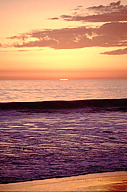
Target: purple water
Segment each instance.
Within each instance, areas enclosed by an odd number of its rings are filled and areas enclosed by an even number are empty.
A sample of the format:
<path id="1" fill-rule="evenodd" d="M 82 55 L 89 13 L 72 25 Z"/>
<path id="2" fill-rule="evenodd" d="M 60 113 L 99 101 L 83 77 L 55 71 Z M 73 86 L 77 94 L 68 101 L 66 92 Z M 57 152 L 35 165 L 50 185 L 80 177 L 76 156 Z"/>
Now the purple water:
<path id="1" fill-rule="evenodd" d="M 1 183 L 21 181 L 67 176 L 78 175 L 89 173 L 122 170 L 126 170 L 127 166 L 127 146 L 126 148 L 127 140 L 127 136 L 126 132 L 127 124 L 127 112 L 115 112 L 87 113 L 77 109 L 78 110 L 65 110 L 46 113 L 31 113 L 12 111 L 4 111 L 1 115 L 1 145 L 0 149 L 1 153 Z"/>
<path id="2" fill-rule="evenodd" d="M 1 168 L 0 175 L 1 183 L 5 183 L 30 180 L 50 178 L 67 176 L 78 175 L 89 173 L 111 171 L 126 170 L 127 168 L 127 122 L 127 112 L 118 110 L 114 111 L 93 111 L 81 109 L 71 109 L 53 110 L 42 112 L 37 112 L 26 110 L 0 110 L 0 129 L 1 142 L 0 149 L 0 160 Z M 127 80 L 88 80 L 78 81 L 73 81 L 64 82 L 56 81 L 0 81 L 1 89 L 1 102 L 24 101 L 57 100 L 63 100 L 107 98 L 125 98 L 127 94 Z"/>

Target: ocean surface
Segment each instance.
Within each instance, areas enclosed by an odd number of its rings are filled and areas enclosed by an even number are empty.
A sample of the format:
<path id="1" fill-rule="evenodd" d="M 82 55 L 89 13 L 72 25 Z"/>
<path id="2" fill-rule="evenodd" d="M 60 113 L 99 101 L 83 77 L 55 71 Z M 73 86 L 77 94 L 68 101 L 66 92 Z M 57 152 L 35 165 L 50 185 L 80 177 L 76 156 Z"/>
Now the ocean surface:
<path id="1" fill-rule="evenodd" d="M 113 171 L 127 170 L 127 86 L 127 80 L 70 80 L 66 81 L 52 80 L 0 80 L 0 135 L 1 139 L 0 148 L 0 164 L 1 168 L 0 173 L 0 183 L 5 183 L 41 179 L 79 175 L 90 173 Z"/>
<path id="2" fill-rule="evenodd" d="M 127 80 L 121 80 L 123 79 L 119 80 L 70 80 L 66 81 L 54 80 L 0 80 L 0 102 L 10 102 L 23 101 L 27 102 L 34 101 L 65 100 L 74 100 L 95 99 L 101 99 L 105 98 L 106 99 L 111 98 L 115 99 L 122 98 L 127 98 Z"/>

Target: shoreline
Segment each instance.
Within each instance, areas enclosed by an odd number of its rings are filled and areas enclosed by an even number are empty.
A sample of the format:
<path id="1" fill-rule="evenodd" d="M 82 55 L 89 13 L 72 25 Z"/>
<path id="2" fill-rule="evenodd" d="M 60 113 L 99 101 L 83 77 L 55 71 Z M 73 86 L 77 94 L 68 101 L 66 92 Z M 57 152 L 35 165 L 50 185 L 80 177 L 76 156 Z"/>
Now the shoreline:
<path id="1" fill-rule="evenodd" d="M 0 190 L 1 192 L 14 191 L 28 192 L 47 191 L 47 192 L 50 191 L 76 191 L 127 191 L 127 171 L 118 171 L 116 172 L 111 172 L 97 173 L 89 174 L 78 176 L 67 177 L 59 178 L 46 179 L 42 180 L 37 180 L 21 182 L 4 184 L 0 184 Z"/>

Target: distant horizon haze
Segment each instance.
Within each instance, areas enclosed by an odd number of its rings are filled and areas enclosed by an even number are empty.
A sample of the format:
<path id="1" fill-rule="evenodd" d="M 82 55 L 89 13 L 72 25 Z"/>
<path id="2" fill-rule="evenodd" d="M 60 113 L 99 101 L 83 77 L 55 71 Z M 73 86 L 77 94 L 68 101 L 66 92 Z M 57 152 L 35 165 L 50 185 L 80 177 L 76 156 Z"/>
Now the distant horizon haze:
<path id="1" fill-rule="evenodd" d="M 31 79 L 36 80 L 43 80 L 47 79 L 52 80 L 67 79 L 71 80 L 82 79 L 127 79 L 127 71 L 113 70 L 109 71 L 101 71 L 103 70 L 97 71 L 89 71 L 85 70 L 79 71 L 81 70 L 76 71 L 72 70 L 67 71 L 63 70 L 55 70 L 57 71 L 52 70 L 48 71 L 44 70 L 29 70 L 31 71 L 25 70 L 13 70 L 7 71 L 1 70 L 0 73 L 0 80 L 5 79 L 19 79 L 23 80 L 23 79 L 27 80 Z"/>

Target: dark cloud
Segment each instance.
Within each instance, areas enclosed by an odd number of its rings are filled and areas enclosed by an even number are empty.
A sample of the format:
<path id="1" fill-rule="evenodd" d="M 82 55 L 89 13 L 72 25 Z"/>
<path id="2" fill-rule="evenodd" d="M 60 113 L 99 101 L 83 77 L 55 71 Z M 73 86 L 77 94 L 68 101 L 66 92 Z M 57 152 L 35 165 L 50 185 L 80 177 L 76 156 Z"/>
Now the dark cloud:
<path id="1" fill-rule="evenodd" d="M 74 9 L 72 10 L 77 11 L 78 11 L 82 9 L 83 7 L 84 6 L 80 5 L 78 6 Z"/>
<path id="2" fill-rule="evenodd" d="M 72 16 L 68 15 L 62 15 L 60 16 L 62 19 L 69 20 L 73 17 Z"/>
<path id="3" fill-rule="evenodd" d="M 102 13 L 100 14 L 104 13 L 117 12 L 122 11 L 127 9 L 127 7 L 122 5 L 121 6 L 121 1 L 117 1 L 119 2 L 113 2 L 106 6 L 101 5 L 97 6 L 88 7 L 87 9 L 91 11 L 91 10 L 95 12 L 96 13 Z"/>
<path id="4" fill-rule="evenodd" d="M 21 44 L 15 44 L 14 46 L 19 48 L 24 47 L 48 47 L 55 48 L 57 43 L 55 40 L 40 40 L 38 41 L 30 41 L 26 43 L 25 42 Z"/>
<path id="5" fill-rule="evenodd" d="M 26 52 L 30 50 L 21 49 L 23 50 L 18 50 L 18 52 Z"/>
<path id="6" fill-rule="evenodd" d="M 29 34 L 28 36 L 25 32 L 25 34 L 23 34 L 15 36 L 7 37 L 7 39 L 20 39 L 25 40 L 30 37 L 29 36 Z"/>
<path id="7" fill-rule="evenodd" d="M 37 51 L 41 51 L 39 50 L 30 50 L 23 49 L 19 50 L 16 51 L 20 52 L 24 52 Z"/>
<path id="8" fill-rule="evenodd" d="M 59 20 L 59 17 L 51 17 L 53 18 L 49 18 L 49 20 Z"/>
<path id="9" fill-rule="evenodd" d="M 103 22 L 118 21 L 127 21 L 127 12 L 125 13 L 120 14 L 122 13 L 107 13 L 95 15 L 86 16 L 74 15 L 76 16 L 64 15 L 63 17 L 63 15 L 59 17 L 66 21 L 74 21 L 89 22 Z"/>
<path id="10" fill-rule="evenodd" d="M 7 37 L 7 39 L 21 39 L 21 37 L 19 36 L 10 36 L 12 37 Z"/>
<path id="11" fill-rule="evenodd" d="M 119 49 L 111 51 L 109 51 L 101 53 L 101 54 L 110 55 L 120 55 L 127 54 L 127 48 L 123 49 Z"/>
<path id="12" fill-rule="evenodd" d="M 71 15 L 62 15 L 58 18 L 60 19 L 60 18 L 66 21 L 73 21 L 90 22 L 104 22 L 121 21 L 127 21 L 127 5 L 121 5 L 121 1 L 117 1 L 119 2 L 115 2 L 108 4 L 110 5 L 104 6 L 103 5 L 88 7 L 86 10 L 88 11 L 89 15 L 86 15 L 86 11 L 85 10 L 83 15 L 83 9 L 82 11 L 80 7 L 78 7 L 75 9 L 73 10 L 79 11 Z M 80 14 L 80 9 L 81 11 L 81 13 Z"/>
<path id="13" fill-rule="evenodd" d="M 93 39 L 94 42 L 99 44 L 101 47 L 101 45 L 106 47 L 116 46 L 120 47 L 118 46 L 126 46 L 127 44 L 127 23 L 121 23 L 117 22 L 119 23 L 107 23 L 101 26 L 97 29 L 96 30 L 96 31 L 98 35 L 99 36 L 95 36 Z"/>
<path id="14" fill-rule="evenodd" d="M 48 47 L 56 49 L 71 49 L 89 47 L 112 47 L 116 46 L 119 47 L 123 46 L 127 46 L 127 23 L 121 23 L 118 22 L 114 23 L 107 23 L 102 25 L 102 26 L 95 28 L 86 28 L 85 26 L 81 27 L 73 28 L 51 29 L 49 30 L 37 31 L 29 33 L 30 34 L 26 33 L 27 41 L 25 41 L 21 39 L 21 43 L 15 43 L 14 46 L 19 48 L 24 47 Z M 25 33 L 20 35 L 25 37 Z M 30 39 L 28 38 L 29 35 Z M 33 40 L 31 40 L 32 37 Z"/>
<path id="15" fill-rule="evenodd" d="M 85 34 L 87 33 L 91 33 L 92 35 L 92 31 L 90 29 L 86 29 L 86 27 L 81 27 L 77 28 L 66 28 L 58 29 L 48 30 L 33 32 L 30 34 L 32 38 L 39 39 L 35 41 L 24 42 L 21 44 L 16 44 L 13 46 L 18 47 L 48 47 L 56 49 L 68 49 L 81 48 L 85 46 L 83 45 L 87 46 L 85 47 L 90 46 L 90 41 L 92 41 L 88 38 L 87 38 Z"/>
<path id="16" fill-rule="evenodd" d="M 14 42 L 12 46 L 18 48 L 23 48 L 18 51 L 28 51 L 24 48 L 37 47 L 41 48 L 46 47 L 57 49 L 73 49 L 89 47 L 126 47 L 127 45 L 127 5 L 121 5 L 121 1 L 116 1 L 118 2 L 113 2 L 106 6 L 102 5 L 89 7 L 87 9 L 88 15 L 84 15 L 83 12 L 84 10 L 82 6 L 77 6 L 75 10 L 77 11 L 71 15 L 64 14 L 59 17 L 53 17 L 48 19 L 54 20 L 63 19 L 61 20 L 70 21 L 95 22 L 106 22 L 98 27 L 85 27 L 85 26 L 74 28 L 49 29 L 44 30 L 32 31 L 28 33 L 23 33 L 16 36 L 8 37 L 10 39 Z M 125 49 L 120 49 L 112 51 L 106 52 L 100 54 L 115 55 L 127 54 L 127 48 Z M 0 47 L 2 46 L 0 43 Z"/>
<path id="17" fill-rule="evenodd" d="M 80 5 L 78 6 L 76 7 L 78 8 L 82 8 L 84 6 Z"/>

